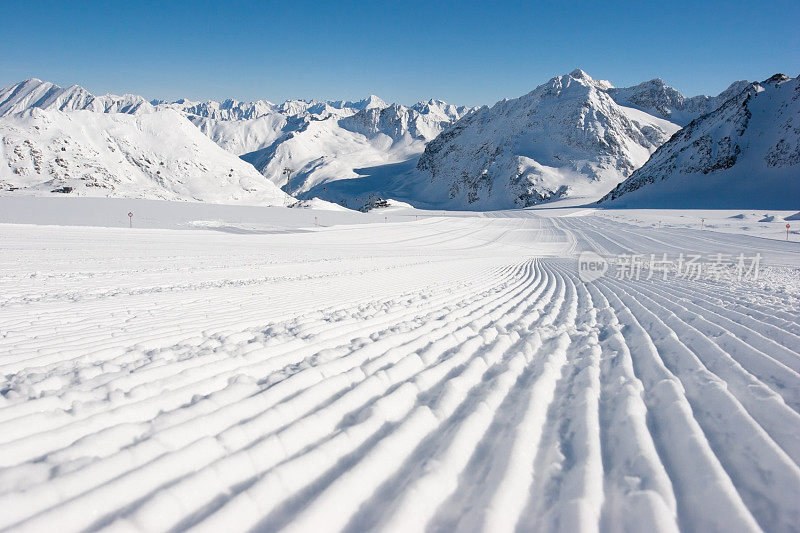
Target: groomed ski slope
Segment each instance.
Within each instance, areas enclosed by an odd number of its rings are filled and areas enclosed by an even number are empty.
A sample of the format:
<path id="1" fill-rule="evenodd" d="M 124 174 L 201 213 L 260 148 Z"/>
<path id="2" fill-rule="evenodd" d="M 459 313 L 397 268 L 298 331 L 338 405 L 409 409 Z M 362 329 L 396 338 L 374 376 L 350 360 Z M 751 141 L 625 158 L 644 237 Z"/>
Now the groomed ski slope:
<path id="1" fill-rule="evenodd" d="M 797 243 L 682 228 L 642 228 L 596 216 L 540 217 L 525 211 L 470 217 L 410 217 L 404 222 L 302 228 L 293 233 L 235 234 L 220 231 L 0 225 L 0 529 L 11 531 L 367 531 L 797 531 L 800 526 L 800 307 L 796 286 L 800 255 Z M 738 283 L 676 279 L 579 281 L 575 257 L 585 249 L 603 253 L 761 253 L 767 266 L 759 281 Z"/>

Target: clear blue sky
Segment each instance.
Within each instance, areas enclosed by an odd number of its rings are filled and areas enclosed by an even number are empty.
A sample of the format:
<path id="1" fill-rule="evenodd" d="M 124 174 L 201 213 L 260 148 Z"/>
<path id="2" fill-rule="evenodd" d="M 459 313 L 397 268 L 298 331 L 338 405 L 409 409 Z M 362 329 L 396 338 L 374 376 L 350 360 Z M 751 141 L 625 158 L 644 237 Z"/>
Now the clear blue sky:
<path id="1" fill-rule="evenodd" d="M 374 93 L 386 100 L 408 104 L 434 96 L 458 104 L 490 104 L 502 98 L 520 96 L 551 77 L 579 68 L 622 87 L 659 76 L 686 94 L 717 94 L 735 79 L 761 80 L 778 71 L 795 76 L 800 68 L 800 0 L 749 2 L 543 2 L 449 2 L 383 1 L 361 2 L 304 1 L 262 2 L 256 7 L 247 2 L 111 2 L 67 1 L 49 2 L 8 0 L 2 1 L 0 87 L 33 76 L 64 85 L 78 83 L 94 93 L 128 92 L 169 99 L 267 99 L 278 102 L 288 98 L 355 99 Z"/>

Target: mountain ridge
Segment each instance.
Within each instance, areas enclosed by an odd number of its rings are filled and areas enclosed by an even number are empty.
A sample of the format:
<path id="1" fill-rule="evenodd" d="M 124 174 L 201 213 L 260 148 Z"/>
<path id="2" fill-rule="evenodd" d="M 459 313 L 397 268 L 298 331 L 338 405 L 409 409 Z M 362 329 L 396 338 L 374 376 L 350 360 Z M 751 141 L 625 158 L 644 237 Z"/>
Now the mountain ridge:
<path id="1" fill-rule="evenodd" d="M 695 119 L 658 149 L 646 164 L 600 199 L 598 203 L 614 206 L 684 207 L 699 206 L 734 208 L 748 207 L 797 209 L 800 196 L 800 79 L 777 74 L 761 82 L 755 82 L 712 112 Z"/>
<path id="2" fill-rule="evenodd" d="M 168 123 L 180 117 L 222 149 L 251 165 L 265 180 L 301 198 L 326 193 L 328 185 L 349 180 L 375 174 L 375 169 L 407 169 L 387 182 L 371 184 L 360 178 L 357 186 L 338 187 L 336 201 L 348 203 L 347 195 L 361 195 L 358 190 L 370 190 L 372 195 L 405 195 L 402 199 L 439 207 L 478 209 L 526 206 L 566 197 L 598 197 L 642 167 L 672 135 L 722 106 L 752 84 L 746 81 L 733 82 L 720 95 L 685 97 L 658 77 L 630 87 L 617 88 L 607 81 L 594 79 L 579 68 L 553 78 L 523 96 L 480 107 L 456 106 L 434 98 L 408 106 L 386 102 L 374 95 L 355 101 L 287 100 L 279 105 L 267 100 L 239 101 L 146 100 L 139 95 L 93 95 L 78 84 L 64 88 L 33 77 L 0 90 L 0 121 L 12 122 L 33 109 L 56 116 L 78 112 L 136 116 L 173 111 Z M 12 183 L 15 177 L 6 175 L 6 186 Z M 7 158 L 9 170 L 16 163 Z"/>
<path id="3" fill-rule="evenodd" d="M 717 96 L 700 95 L 692 97 L 686 97 L 678 91 L 665 83 L 661 78 L 656 78 L 628 88 L 609 88 L 608 92 L 617 103 L 628 107 L 632 107 L 674 122 L 680 126 L 684 126 L 693 120 L 716 109 L 727 100 L 737 95 L 749 85 L 749 81 L 743 80 L 735 81 Z"/>

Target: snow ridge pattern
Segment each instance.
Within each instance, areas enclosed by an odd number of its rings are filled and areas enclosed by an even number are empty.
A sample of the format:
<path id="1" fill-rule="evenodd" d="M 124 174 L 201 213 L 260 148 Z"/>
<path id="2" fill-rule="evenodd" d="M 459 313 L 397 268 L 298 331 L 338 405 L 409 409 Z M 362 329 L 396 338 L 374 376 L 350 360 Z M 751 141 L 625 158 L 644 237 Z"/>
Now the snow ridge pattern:
<path id="1" fill-rule="evenodd" d="M 575 267 L 575 255 L 588 249 L 603 254 L 681 251 L 751 253 L 757 243 L 771 265 L 800 263 L 796 244 L 694 230 L 638 228 L 593 216 L 542 218 L 522 211 L 495 215 L 323 228 L 290 234 L 238 235 L 217 232 L 1 225 L 0 320 L 0 527 L 19 532 L 48 530 L 191 531 L 393 531 L 638 530 L 795 531 L 800 519 L 800 331 L 798 294 L 706 280 L 579 281 Z"/>

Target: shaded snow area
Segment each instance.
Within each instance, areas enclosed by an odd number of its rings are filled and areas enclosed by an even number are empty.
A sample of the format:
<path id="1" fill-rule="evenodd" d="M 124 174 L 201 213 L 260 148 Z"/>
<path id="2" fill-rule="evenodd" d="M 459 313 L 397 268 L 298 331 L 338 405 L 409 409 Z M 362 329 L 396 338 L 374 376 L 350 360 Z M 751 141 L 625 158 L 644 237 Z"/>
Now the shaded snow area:
<path id="1" fill-rule="evenodd" d="M 423 531 L 796 531 L 800 520 L 800 247 L 798 243 L 678 225 L 658 227 L 610 217 L 582 208 L 440 215 L 400 208 L 362 213 L 313 209 L 253 208 L 141 201 L 136 213 L 162 213 L 145 226 L 131 229 L 104 220 L 123 205 L 84 210 L 83 226 L 0 223 L 0 529 L 12 531 Z M 577 259 L 589 250 L 604 258 L 622 254 L 761 254 L 761 274 L 757 279 L 605 276 L 582 282 Z M 42 213 L 77 212 L 65 204 L 29 206 L 28 222 L 55 223 Z M 750 210 L 708 217 L 746 223 Z M 281 228 L 277 231 L 231 231 L 237 228 Z M 5 199 L 3 213 L 23 199 Z M 333 217 L 326 226 L 314 224 L 324 214 Z"/>

